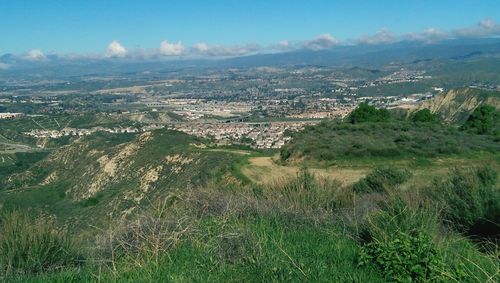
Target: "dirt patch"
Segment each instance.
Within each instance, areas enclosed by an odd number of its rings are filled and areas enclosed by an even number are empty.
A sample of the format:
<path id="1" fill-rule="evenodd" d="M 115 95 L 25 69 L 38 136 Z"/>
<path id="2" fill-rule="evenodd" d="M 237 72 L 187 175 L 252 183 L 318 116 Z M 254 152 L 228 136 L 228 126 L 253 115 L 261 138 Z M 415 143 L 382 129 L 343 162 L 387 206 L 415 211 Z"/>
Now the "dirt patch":
<path id="1" fill-rule="evenodd" d="M 142 144 L 143 144 L 151 140 L 152 140 L 153 136 L 151 131 L 146 131 L 148 132 L 145 132 L 138 137 L 139 142 Z"/>
<path id="2" fill-rule="evenodd" d="M 104 173 L 110 176 L 110 177 L 114 177 L 116 172 L 116 161 L 113 159 L 109 160 L 108 156 L 104 155 L 105 156 L 102 156 L 98 159 L 97 160 L 99 163 Z"/>
<path id="3" fill-rule="evenodd" d="M 41 183 L 41 185 L 47 185 L 57 180 L 58 176 L 56 171 L 54 171 L 48 175 Z"/>
<path id="4" fill-rule="evenodd" d="M 97 171 L 93 170 L 89 174 L 93 175 L 92 180 L 89 185 L 88 189 L 82 193 L 80 195 L 77 199 L 85 199 L 93 196 L 100 191 L 109 183 L 115 180 L 119 177 L 119 173 L 127 172 L 127 168 L 132 160 L 130 156 L 136 153 L 140 146 L 135 143 L 130 143 L 125 146 L 120 150 L 116 154 L 110 158 L 109 156 L 104 155 L 97 159 L 100 167 Z"/>
<path id="5" fill-rule="evenodd" d="M 189 157 L 187 157 L 177 154 L 173 155 L 167 155 L 165 158 L 166 162 L 170 164 L 179 164 L 183 165 L 191 163 L 194 159 Z"/>
<path id="6" fill-rule="evenodd" d="M 253 181 L 260 184 L 271 184 L 279 180 L 294 177 L 299 171 L 301 167 L 295 166 L 284 166 L 274 163 L 271 157 L 257 157 L 248 159 L 250 163 L 241 169 L 241 172 Z M 369 170 L 363 169 L 342 168 L 336 167 L 332 167 L 328 168 L 322 169 L 315 168 L 309 169 L 313 174 L 318 177 L 334 179 L 339 181 L 344 185 L 348 185 L 357 181 L 366 175 Z"/>
<path id="7" fill-rule="evenodd" d="M 159 180 L 161 171 L 162 171 L 164 166 L 160 165 L 147 171 L 143 175 L 140 180 L 140 193 L 136 196 L 134 197 L 134 201 L 139 202 L 143 199 L 153 184 Z"/>

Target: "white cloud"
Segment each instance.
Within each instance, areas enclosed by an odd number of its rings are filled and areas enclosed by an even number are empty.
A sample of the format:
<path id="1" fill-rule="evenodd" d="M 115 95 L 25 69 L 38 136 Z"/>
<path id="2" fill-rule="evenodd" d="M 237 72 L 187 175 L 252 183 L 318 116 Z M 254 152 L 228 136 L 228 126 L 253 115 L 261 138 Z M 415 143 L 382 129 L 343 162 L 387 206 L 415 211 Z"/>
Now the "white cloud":
<path id="1" fill-rule="evenodd" d="M 319 36 L 313 39 L 303 42 L 302 47 L 307 49 L 316 50 L 320 50 L 329 49 L 333 47 L 339 43 L 339 41 L 330 34 L 326 33 Z"/>
<path id="2" fill-rule="evenodd" d="M 126 56 L 128 52 L 126 48 L 117 41 L 115 40 L 113 40 L 108 46 L 106 52 L 106 57 L 113 58 L 122 58 Z"/>
<path id="3" fill-rule="evenodd" d="M 38 61 L 46 59 L 46 57 L 42 51 L 38 49 L 33 49 L 26 53 L 23 57 L 24 59 L 32 61 Z"/>
<path id="4" fill-rule="evenodd" d="M 5 63 L 1 63 L 0 61 L 0 70 L 5 70 L 11 67 L 11 65 Z"/>
<path id="5" fill-rule="evenodd" d="M 494 20 L 490 19 L 484 19 L 480 21 L 480 22 L 473 26 L 460 29 L 453 31 L 453 33 L 456 37 L 473 38 L 483 37 L 496 36 L 500 35 L 500 25 L 495 22 Z"/>
<path id="6" fill-rule="evenodd" d="M 194 52 L 203 54 L 208 52 L 210 48 L 209 47 L 206 43 L 200 42 L 202 43 L 196 43 L 192 48 Z"/>
<path id="7" fill-rule="evenodd" d="M 185 47 L 184 46 L 181 41 L 180 41 L 176 43 L 171 43 L 166 40 L 165 40 L 161 42 L 159 51 L 160 55 L 167 56 L 179 56 L 184 54 Z"/>
<path id="8" fill-rule="evenodd" d="M 404 39 L 411 41 L 418 41 L 428 43 L 434 43 L 443 40 L 447 39 L 451 36 L 446 32 L 439 29 L 433 28 L 429 28 L 421 32 L 416 32 L 408 33 L 403 36 Z"/>
<path id="9" fill-rule="evenodd" d="M 205 43 L 201 42 L 194 45 L 191 49 L 191 53 L 194 55 L 220 57 L 241 56 L 257 52 L 263 50 L 260 46 L 256 44 L 247 44 L 242 46 L 238 45 L 234 46 L 216 45 L 209 45 Z"/>
<path id="10" fill-rule="evenodd" d="M 270 45 L 269 48 L 269 49 L 274 50 L 286 51 L 294 49 L 295 46 L 289 41 L 287 40 L 283 40 L 275 44 Z"/>
<path id="11" fill-rule="evenodd" d="M 376 33 L 372 35 L 368 35 L 362 36 L 356 41 L 360 44 L 377 45 L 384 44 L 388 44 L 396 42 L 398 40 L 397 36 L 388 29 L 387 28 L 383 28 Z"/>

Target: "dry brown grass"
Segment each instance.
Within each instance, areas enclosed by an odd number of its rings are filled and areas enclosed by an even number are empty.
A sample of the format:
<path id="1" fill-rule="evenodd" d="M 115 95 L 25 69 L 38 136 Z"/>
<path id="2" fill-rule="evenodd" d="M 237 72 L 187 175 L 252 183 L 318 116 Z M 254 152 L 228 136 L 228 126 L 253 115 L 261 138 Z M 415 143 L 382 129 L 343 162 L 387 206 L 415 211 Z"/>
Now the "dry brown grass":
<path id="1" fill-rule="evenodd" d="M 301 168 L 298 166 L 285 166 L 275 163 L 271 157 L 254 157 L 249 159 L 250 164 L 243 167 L 241 172 L 257 184 L 266 185 L 270 185 L 285 179 L 290 179 L 297 175 Z M 317 178 L 325 178 L 338 180 L 343 186 L 350 185 L 354 183 L 366 175 L 370 171 L 366 169 L 358 168 L 328 167 L 330 168 L 313 168 L 309 169 Z"/>

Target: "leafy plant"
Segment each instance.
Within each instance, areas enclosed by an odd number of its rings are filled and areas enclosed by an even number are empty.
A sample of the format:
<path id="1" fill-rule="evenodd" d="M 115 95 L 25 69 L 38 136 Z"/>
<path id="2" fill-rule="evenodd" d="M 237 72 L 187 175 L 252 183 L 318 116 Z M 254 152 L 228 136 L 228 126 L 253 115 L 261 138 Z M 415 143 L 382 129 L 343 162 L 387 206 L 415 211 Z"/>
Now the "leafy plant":
<path id="1" fill-rule="evenodd" d="M 361 249 L 360 256 L 360 266 L 368 265 L 373 263 L 381 269 L 383 274 L 391 281 L 402 282 L 440 282 L 444 279 L 442 273 L 444 263 L 433 243 L 430 237 L 424 233 L 420 232 L 410 234 L 399 232 L 390 241 L 382 241 L 376 240 L 366 245 Z"/>

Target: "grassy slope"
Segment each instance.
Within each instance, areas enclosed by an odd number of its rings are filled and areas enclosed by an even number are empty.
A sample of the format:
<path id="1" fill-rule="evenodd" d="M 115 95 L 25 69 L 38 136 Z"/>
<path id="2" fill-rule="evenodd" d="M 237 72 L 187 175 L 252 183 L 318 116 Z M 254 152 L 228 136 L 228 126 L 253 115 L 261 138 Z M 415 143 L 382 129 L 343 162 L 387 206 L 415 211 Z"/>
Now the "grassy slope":
<path id="1" fill-rule="evenodd" d="M 207 183 L 225 178 L 225 172 L 229 172 L 233 162 L 240 157 L 236 154 L 221 152 L 213 152 L 196 148 L 190 144 L 200 143 L 200 140 L 178 132 L 163 130 L 159 130 L 147 135 L 122 134 L 116 135 L 99 133 L 79 139 L 70 145 L 54 151 L 46 158 L 37 162 L 28 169 L 20 173 L 10 175 L 6 182 L 9 189 L 0 191 L 0 205 L 10 210 L 15 208 L 26 209 L 45 210 L 56 215 L 63 220 L 71 220 L 74 227 L 87 227 L 88 223 L 105 223 L 111 218 L 122 216 L 127 209 L 145 204 L 172 189 L 201 186 Z"/>
<path id="2" fill-rule="evenodd" d="M 334 163 L 339 160 L 357 158 L 382 158 L 397 159 L 418 157 L 436 157 L 454 155 L 472 154 L 476 152 L 484 151 L 494 153 L 500 151 L 500 144 L 491 136 L 481 136 L 459 131 L 454 128 L 437 124 L 422 123 L 418 124 L 398 121 L 386 123 L 365 123 L 352 125 L 347 123 L 324 122 L 317 126 L 308 127 L 303 131 L 295 134 L 292 142 L 282 148 L 282 160 L 289 162 L 296 160 L 306 160 L 327 163 Z"/>
<path id="3" fill-rule="evenodd" d="M 222 281 L 239 282 L 285 281 L 304 282 L 388 282 L 382 272 L 372 263 L 359 266 L 360 256 L 367 240 L 366 233 L 374 237 L 392 239 L 401 233 L 409 236 L 416 230 L 435 239 L 428 243 L 437 253 L 435 260 L 445 264 L 438 266 L 437 274 L 452 281 L 467 282 L 487 282 L 488 278 L 494 282 L 498 279 L 499 266 L 493 255 L 481 254 L 474 243 L 453 231 L 441 222 L 436 211 L 425 205 L 425 189 L 412 192 L 392 192 L 406 199 L 403 203 L 394 195 L 353 195 L 347 190 L 336 192 L 335 184 L 321 184 L 306 178 L 297 178 L 273 187 L 256 188 L 248 187 L 212 187 L 172 192 L 150 209 L 140 212 L 137 221 L 119 222 L 102 233 L 113 240 L 109 242 L 95 241 L 83 249 L 85 261 L 79 266 L 68 266 L 60 272 L 20 275 L 17 279 L 26 282 L 84 282 L 94 280 L 128 282 L 150 282 L 160 281 L 189 282 L 195 281 L 210 282 Z M 364 207 L 370 203 L 377 203 L 382 209 L 368 210 Z M 396 263 L 405 264 L 406 260 L 399 261 L 393 258 Z M 425 258 L 419 258 L 416 262 L 424 262 Z M 398 256 L 399 251 L 391 251 Z M 421 198 L 414 198 L 416 193 Z M 114 257 L 109 253 L 115 251 Z"/>
<path id="4" fill-rule="evenodd" d="M 159 282 L 163 281 L 182 282 L 254 282 L 281 281 L 302 282 L 306 281 L 353 282 L 385 282 L 384 278 L 372 268 L 368 267 L 361 268 L 356 265 L 359 248 L 356 242 L 348 238 L 335 226 L 331 225 L 320 227 L 308 224 L 292 224 L 282 220 L 250 219 L 226 224 L 229 229 L 238 228 L 237 232 L 250 235 L 259 241 L 255 247 L 249 247 L 256 250 L 241 250 L 232 255 L 232 247 L 228 246 L 225 254 L 220 255 L 220 235 L 216 234 L 221 230 L 220 224 L 210 220 L 204 225 L 207 243 L 183 243 L 159 259 L 158 264 L 151 262 L 139 267 L 126 267 L 130 264 L 123 262 L 118 263 L 118 269 L 114 275 L 106 266 L 100 270 L 96 266 L 70 270 L 60 273 L 21 278 L 27 282 L 42 282 L 61 281 L 84 282 L 99 279 L 103 281 L 140 282 Z"/>

